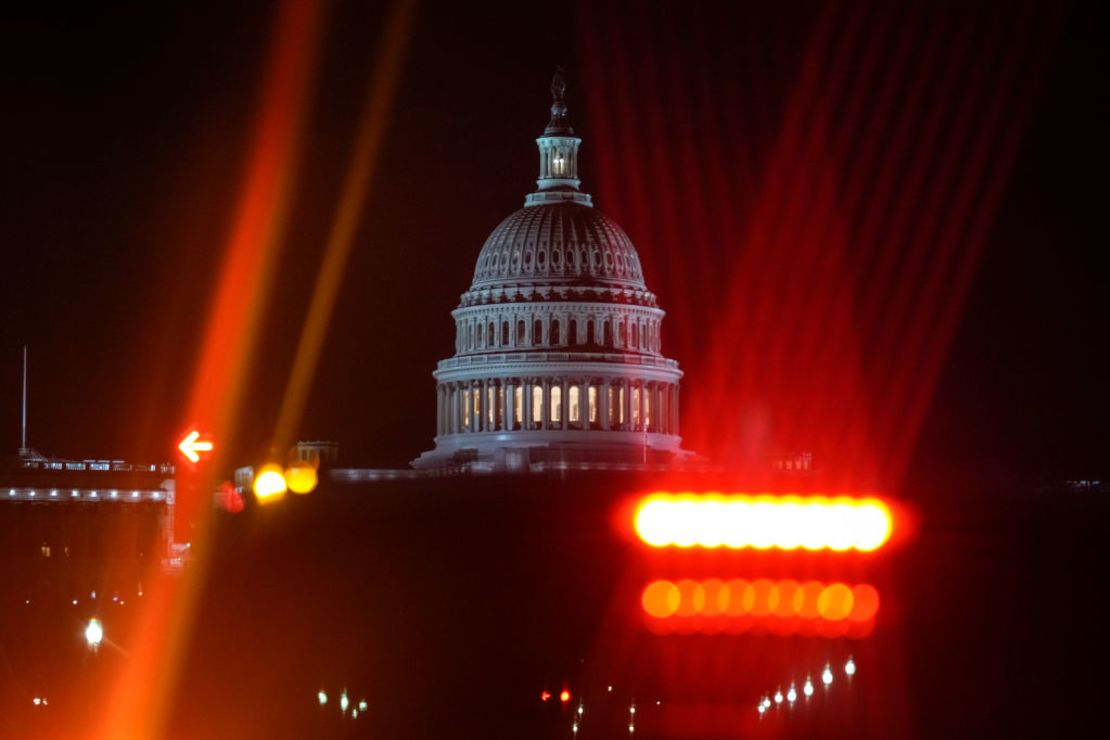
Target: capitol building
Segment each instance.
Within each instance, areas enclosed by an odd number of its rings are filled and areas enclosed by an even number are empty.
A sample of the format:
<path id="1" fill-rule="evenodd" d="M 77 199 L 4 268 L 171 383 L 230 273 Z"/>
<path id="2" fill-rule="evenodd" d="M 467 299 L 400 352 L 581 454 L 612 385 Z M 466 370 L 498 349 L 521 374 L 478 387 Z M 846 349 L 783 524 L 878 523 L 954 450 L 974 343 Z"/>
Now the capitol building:
<path id="1" fill-rule="evenodd" d="M 523 207 L 505 218 L 492 232 L 479 253 L 471 284 L 452 313 L 456 327 L 454 355 L 439 362 L 435 372 L 437 403 L 435 447 L 413 460 L 413 467 L 426 472 L 541 470 L 554 468 L 669 467 L 694 457 L 682 448 L 679 428 L 680 368 L 662 353 L 662 310 L 646 284 L 637 252 L 621 226 L 595 208 L 590 195 L 582 191 L 578 171 L 579 138 L 569 123 L 563 74 L 558 70 L 552 82 L 551 118 L 538 141 L 539 169 L 536 191 L 527 195 Z"/>

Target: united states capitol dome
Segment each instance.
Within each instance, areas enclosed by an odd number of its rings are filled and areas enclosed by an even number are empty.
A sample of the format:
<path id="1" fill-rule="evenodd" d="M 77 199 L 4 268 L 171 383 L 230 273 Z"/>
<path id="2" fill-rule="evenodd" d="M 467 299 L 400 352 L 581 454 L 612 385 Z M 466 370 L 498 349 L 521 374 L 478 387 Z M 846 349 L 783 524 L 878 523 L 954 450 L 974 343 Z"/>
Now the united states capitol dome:
<path id="1" fill-rule="evenodd" d="M 561 284 L 565 283 L 594 284 L 642 291 L 646 290 L 639 258 L 630 239 L 617 223 L 596 208 L 571 201 L 525 207 L 508 216 L 489 236 L 478 257 L 471 289 L 514 286 L 539 282 Z"/>
<path id="2" fill-rule="evenodd" d="M 677 362 L 662 355 L 662 310 L 646 285 L 640 260 L 630 238 L 616 222 L 595 208 L 578 177 L 578 152 L 581 142 L 568 121 L 562 70 L 553 78 L 550 121 L 539 138 L 539 174 L 536 191 L 526 196 L 524 207 L 509 215 L 492 231 L 480 251 L 471 284 L 452 313 L 456 326 L 455 355 L 440 361 L 436 370 L 437 408 L 435 447 L 412 462 L 416 468 L 454 472 L 622 467 L 663 468 L 690 458 L 679 437 L 679 384 L 682 374 Z"/>

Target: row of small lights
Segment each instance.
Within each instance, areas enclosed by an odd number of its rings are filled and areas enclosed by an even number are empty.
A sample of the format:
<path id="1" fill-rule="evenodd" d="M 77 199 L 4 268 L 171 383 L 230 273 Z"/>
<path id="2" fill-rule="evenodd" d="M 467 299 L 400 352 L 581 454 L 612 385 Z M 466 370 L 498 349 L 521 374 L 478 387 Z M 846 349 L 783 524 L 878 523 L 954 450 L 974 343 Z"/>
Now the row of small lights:
<path id="1" fill-rule="evenodd" d="M 782 692 L 781 688 L 777 688 L 773 695 L 764 695 L 760 700 L 757 707 L 760 717 L 764 716 L 767 711 L 773 707 L 779 708 L 785 700 L 790 708 L 794 707 L 798 697 L 795 683 L 792 680 L 786 693 Z M 834 680 L 834 675 L 831 667 L 827 662 L 821 674 L 821 680 L 826 691 Z M 802 688 L 802 693 L 807 702 L 814 693 L 814 686 L 811 677 L 807 675 Z M 856 664 L 850 655 L 843 668 L 845 674 L 849 680 L 856 674 Z"/>
<path id="2" fill-rule="evenodd" d="M 348 716 L 352 719 L 357 719 L 359 715 L 367 710 L 369 704 L 364 700 L 360 700 L 354 708 L 346 691 L 344 689 L 339 696 L 338 705 L 342 716 Z M 322 689 L 317 692 L 317 701 L 320 707 L 326 706 L 329 701 L 329 697 L 326 691 Z"/>
<path id="3" fill-rule="evenodd" d="M 114 595 L 111 600 L 111 601 L 119 606 L 125 605 L 125 600 L 118 595 Z M 92 591 L 90 595 L 90 601 L 97 601 L 97 596 L 96 591 Z M 79 599 L 75 598 L 71 600 L 71 605 L 76 606 L 79 604 Z M 142 597 L 144 594 L 142 590 L 138 590 L 137 593 L 137 597 Z M 31 605 L 32 601 L 29 599 L 25 599 L 25 605 Z"/>
<path id="4" fill-rule="evenodd" d="M 580 729 L 585 709 L 584 702 L 580 699 L 576 707 L 571 726 L 572 734 L 576 737 Z M 628 731 L 632 735 L 635 731 L 635 717 L 637 709 L 634 701 L 629 705 L 629 718 Z M 559 695 L 560 702 L 568 703 L 571 697 L 569 690 L 565 689 Z M 551 693 L 545 690 L 541 694 L 541 700 L 545 702 L 551 698 Z M 607 692 L 612 693 L 613 689 L 613 685 L 607 685 Z M 656 706 L 661 705 L 661 699 L 655 702 Z"/>
<path id="5" fill-rule="evenodd" d="M 119 490 L 112 490 L 107 492 L 110 499 L 117 499 L 119 496 Z M 141 496 L 141 491 L 133 490 L 131 493 L 131 499 L 139 499 Z M 161 500 L 162 496 L 161 492 L 153 492 L 150 497 L 154 500 Z M 29 498 L 35 498 L 37 494 L 37 490 L 29 489 L 26 492 Z M 82 493 L 74 488 L 71 492 L 71 498 L 79 498 Z M 55 489 L 50 491 L 49 498 L 59 498 L 59 491 Z M 92 490 L 88 492 L 90 498 L 98 498 L 99 494 L 98 490 Z M 19 492 L 15 489 L 9 489 L 9 497 L 15 497 Z"/>

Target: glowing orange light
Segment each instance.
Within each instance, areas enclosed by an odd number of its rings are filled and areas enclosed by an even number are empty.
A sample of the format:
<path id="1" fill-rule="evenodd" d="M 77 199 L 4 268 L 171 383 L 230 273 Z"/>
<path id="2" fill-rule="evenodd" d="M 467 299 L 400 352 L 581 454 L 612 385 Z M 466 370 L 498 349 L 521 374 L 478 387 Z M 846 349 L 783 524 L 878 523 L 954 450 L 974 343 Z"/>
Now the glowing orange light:
<path id="1" fill-rule="evenodd" d="M 543 690 L 540 695 L 541 701 L 545 702 L 549 701 L 552 695 L 549 691 Z"/>
<path id="2" fill-rule="evenodd" d="M 847 618 L 851 612 L 854 602 L 852 590 L 847 586 L 841 583 L 836 583 L 830 585 L 823 590 L 818 598 L 817 605 L 817 610 L 821 617 L 830 621 L 838 621 Z"/>
<path id="3" fill-rule="evenodd" d="M 200 458 L 199 452 L 211 452 L 213 449 L 213 443 L 208 440 L 199 440 L 200 434 L 198 430 L 193 430 L 179 443 L 178 448 L 183 455 L 192 463 L 197 463 Z"/>
<path id="4" fill-rule="evenodd" d="M 843 583 L 799 582 L 789 579 L 779 581 L 763 578 L 754 580 L 734 579 L 728 581 L 713 578 L 703 581 L 684 579 L 676 581 L 656 580 L 649 583 L 642 592 L 641 603 L 645 614 L 653 626 L 668 625 L 678 628 L 691 625 L 702 632 L 759 627 L 781 634 L 803 631 L 813 634 L 862 636 L 869 631 L 879 607 L 879 592 L 869 584 L 850 586 Z"/>
<path id="5" fill-rule="evenodd" d="M 785 495 L 709 494 L 704 495 L 656 493 L 646 497 L 637 508 L 634 518 L 635 530 L 642 541 L 653 547 L 680 547 L 784 549 L 873 551 L 885 544 L 893 530 L 893 518 L 888 506 L 877 498 L 865 498 Z"/>
<path id="6" fill-rule="evenodd" d="M 253 482 L 253 488 L 257 501 L 264 505 L 282 498 L 287 490 L 287 485 L 281 468 L 277 465 L 269 464 L 261 467 Z"/>
<path id="7" fill-rule="evenodd" d="M 318 474 L 316 468 L 308 462 L 298 462 L 287 467 L 284 473 L 284 477 L 289 489 L 296 494 L 308 494 L 316 488 L 318 481 Z"/>
<path id="8" fill-rule="evenodd" d="M 853 600 L 853 609 L 847 618 L 854 622 L 862 622 L 873 619 L 879 608 L 879 594 L 875 588 L 866 584 L 856 585 L 852 590 Z"/>
<path id="9" fill-rule="evenodd" d="M 671 616 L 677 611 L 681 598 L 678 587 L 668 581 L 653 581 L 645 589 L 642 596 L 642 604 L 645 612 L 654 618 L 665 618 Z"/>
<path id="10" fill-rule="evenodd" d="M 565 704 L 570 701 L 571 695 L 568 689 L 563 689 L 560 694 L 560 701 Z"/>

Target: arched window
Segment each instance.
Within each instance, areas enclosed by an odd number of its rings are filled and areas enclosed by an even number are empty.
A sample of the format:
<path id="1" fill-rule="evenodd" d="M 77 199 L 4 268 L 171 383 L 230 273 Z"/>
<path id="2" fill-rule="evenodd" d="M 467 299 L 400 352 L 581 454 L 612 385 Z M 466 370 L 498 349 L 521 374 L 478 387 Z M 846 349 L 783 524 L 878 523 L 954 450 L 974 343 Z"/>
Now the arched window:
<path id="1" fill-rule="evenodd" d="M 603 323 L 603 341 L 602 343 L 606 346 L 612 346 L 612 335 L 611 324 L 608 320 Z"/>
<path id="2" fill-rule="evenodd" d="M 487 332 L 487 347 L 493 347 L 495 343 L 495 328 L 493 322 L 489 322 Z"/>
<path id="3" fill-rule="evenodd" d="M 509 334 L 510 330 L 508 321 L 504 321 L 502 324 L 502 330 L 501 345 L 506 348 L 509 344 Z"/>
<path id="4" fill-rule="evenodd" d="M 631 342 L 632 346 L 638 348 L 639 346 L 639 328 L 638 323 L 633 322 L 631 329 Z"/>
<path id="5" fill-rule="evenodd" d="M 587 329 L 586 336 L 586 345 L 595 345 L 595 323 L 593 319 L 587 319 L 586 328 Z"/>
<path id="6" fill-rule="evenodd" d="M 631 428 L 639 431 L 641 418 L 640 411 L 641 388 L 637 386 L 633 386 L 631 393 Z"/>
<path id="7" fill-rule="evenodd" d="M 539 319 L 534 320 L 533 333 L 533 345 L 538 346 L 543 344 L 543 322 Z"/>
<path id="8" fill-rule="evenodd" d="M 567 344 L 578 344 L 577 320 L 575 318 L 571 318 L 568 323 L 568 331 Z"/>
<path id="9" fill-rule="evenodd" d="M 591 384 L 588 388 L 587 397 L 588 395 L 588 420 L 591 427 L 595 426 L 598 422 L 598 389 L 596 385 Z"/>
<path id="10" fill-rule="evenodd" d="M 554 319 L 551 324 L 549 344 L 553 346 L 560 344 L 560 323 L 558 319 Z"/>
<path id="11" fill-rule="evenodd" d="M 568 422 L 571 424 L 580 424 L 580 388 L 576 385 L 571 385 L 568 390 Z"/>
<path id="12" fill-rule="evenodd" d="M 532 385 L 532 423 L 537 427 L 542 423 L 543 417 L 543 409 L 544 405 L 543 392 L 543 387 L 539 384 Z"/>
<path id="13" fill-rule="evenodd" d="M 622 347 L 627 347 L 628 343 L 628 338 L 627 323 L 622 319 L 619 325 L 619 342 Z"/>
<path id="14" fill-rule="evenodd" d="M 471 322 L 470 326 L 469 349 L 472 350 L 476 348 L 477 341 L 476 340 L 476 325 Z"/>
<path id="15" fill-rule="evenodd" d="M 517 325 L 517 337 L 516 342 L 517 346 L 524 346 L 526 339 L 526 324 L 524 320 L 518 320 Z"/>

